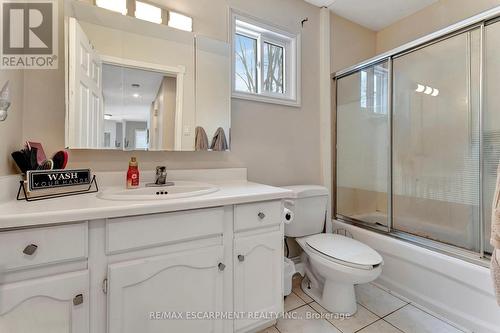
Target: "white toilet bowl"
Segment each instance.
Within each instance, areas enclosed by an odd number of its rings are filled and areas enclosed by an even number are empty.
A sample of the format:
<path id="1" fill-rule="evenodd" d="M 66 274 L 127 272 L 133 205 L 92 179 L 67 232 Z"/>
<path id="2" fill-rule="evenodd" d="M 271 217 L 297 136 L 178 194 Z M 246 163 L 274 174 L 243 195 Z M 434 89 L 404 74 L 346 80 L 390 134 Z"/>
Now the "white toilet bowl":
<path id="1" fill-rule="evenodd" d="M 362 243 L 344 236 L 332 234 L 319 234 L 296 239 L 304 251 L 302 259 L 305 265 L 306 277 L 303 282 L 302 290 L 330 312 L 347 316 L 356 313 L 357 307 L 354 285 L 368 283 L 376 279 L 381 274 L 383 261 L 381 256 L 374 250 Z"/>
<path id="2" fill-rule="evenodd" d="M 294 212 L 294 218 L 285 223 L 285 236 L 294 237 L 304 251 L 302 261 L 306 277 L 303 281 L 302 290 L 326 309 L 333 313 L 348 315 L 354 314 L 357 309 L 354 285 L 366 283 L 373 281 L 381 274 L 383 259 L 377 252 L 368 246 L 358 241 L 341 235 L 321 233 L 325 227 L 325 221 L 328 198 L 328 190 L 324 187 L 313 185 L 286 186 L 291 191 L 290 200 L 285 201 L 285 206 Z"/>

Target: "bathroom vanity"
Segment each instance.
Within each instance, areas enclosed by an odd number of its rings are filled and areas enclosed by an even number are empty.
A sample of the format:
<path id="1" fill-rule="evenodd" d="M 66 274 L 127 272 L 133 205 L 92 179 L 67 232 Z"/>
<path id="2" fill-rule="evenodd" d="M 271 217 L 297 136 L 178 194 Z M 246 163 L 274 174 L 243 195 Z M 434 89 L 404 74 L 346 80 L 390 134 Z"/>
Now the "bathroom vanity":
<path id="1" fill-rule="evenodd" d="M 289 195 L 288 190 L 247 182 L 245 169 L 229 170 L 171 171 L 170 180 L 179 181 L 193 180 L 211 184 L 217 189 L 209 194 L 169 199 L 168 195 L 154 200 L 107 200 L 94 194 L 35 202 L 6 201 L 0 204 L 0 332 L 34 331 L 41 333 L 70 332 L 75 333 L 198 332 L 251 332 L 270 325 L 276 319 L 262 314 L 283 311 L 282 273 L 283 261 L 283 199 Z M 98 179 L 104 181 L 104 190 L 111 191 L 124 180 L 121 173 L 98 174 Z M 248 313 L 258 318 L 237 318 Z"/>

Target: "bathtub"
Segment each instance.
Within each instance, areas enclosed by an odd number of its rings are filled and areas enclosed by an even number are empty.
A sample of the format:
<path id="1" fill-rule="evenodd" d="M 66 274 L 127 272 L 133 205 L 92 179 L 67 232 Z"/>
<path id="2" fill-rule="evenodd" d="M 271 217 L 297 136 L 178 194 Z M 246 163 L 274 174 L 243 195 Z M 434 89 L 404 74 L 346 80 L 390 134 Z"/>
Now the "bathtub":
<path id="1" fill-rule="evenodd" d="M 376 283 L 425 307 L 440 316 L 472 332 L 479 333 L 500 333 L 500 307 L 496 302 L 490 273 L 488 268 L 477 265 L 388 236 L 348 224 L 337 220 L 333 220 L 334 229 L 346 229 L 352 234 L 354 238 L 370 246 L 379 252 L 384 257 L 384 265 L 382 273 Z"/>

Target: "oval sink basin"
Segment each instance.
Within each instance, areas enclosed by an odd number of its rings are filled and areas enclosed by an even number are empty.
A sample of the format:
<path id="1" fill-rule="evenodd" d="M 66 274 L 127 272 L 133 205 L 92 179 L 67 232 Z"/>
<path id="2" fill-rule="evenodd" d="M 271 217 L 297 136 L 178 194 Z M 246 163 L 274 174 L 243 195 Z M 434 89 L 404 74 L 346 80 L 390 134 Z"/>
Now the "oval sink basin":
<path id="1" fill-rule="evenodd" d="M 102 191 L 97 194 L 98 198 L 106 200 L 123 201 L 157 200 L 165 200 L 183 198 L 205 195 L 208 194 L 213 193 L 219 190 L 216 186 L 210 184 L 184 181 L 175 181 L 174 185 L 157 187 L 142 187 L 135 189 L 112 188 Z"/>

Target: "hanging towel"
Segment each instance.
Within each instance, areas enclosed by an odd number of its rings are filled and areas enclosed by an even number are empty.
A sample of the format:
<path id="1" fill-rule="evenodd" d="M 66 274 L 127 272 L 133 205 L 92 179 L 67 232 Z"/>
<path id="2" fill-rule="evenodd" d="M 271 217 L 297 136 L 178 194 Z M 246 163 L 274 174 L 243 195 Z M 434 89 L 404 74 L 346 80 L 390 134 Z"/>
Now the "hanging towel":
<path id="1" fill-rule="evenodd" d="M 491 273 L 495 289 L 496 297 L 498 305 L 500 306 L 500 265 L 499 261 L 500 253 L 500 199 L 500 163 L 497 169 L 497 175 L 496 186 L 493 203 L 492 211 L 491 232 L 491 236 L 490 243 L 494 248 L 491 260 L 491 266 L 490 264 Z"/>
<path id="2" fill-rule="evenodd" d="M 228 146 L 226 138 L 225 133 L 222 127 L 219 127 L 216 131 L 212 140 L 211 146 L 210 148 L 214 151 L 224 151 L 228 149 Z"/>
<path id="3" fill-rule="evenodd" d="M 198 126 L 195 130 L 195 150 L 198 151 L 204 151 L 208 150 L 208 138 L 206 133 L 203 127 Z"/>

